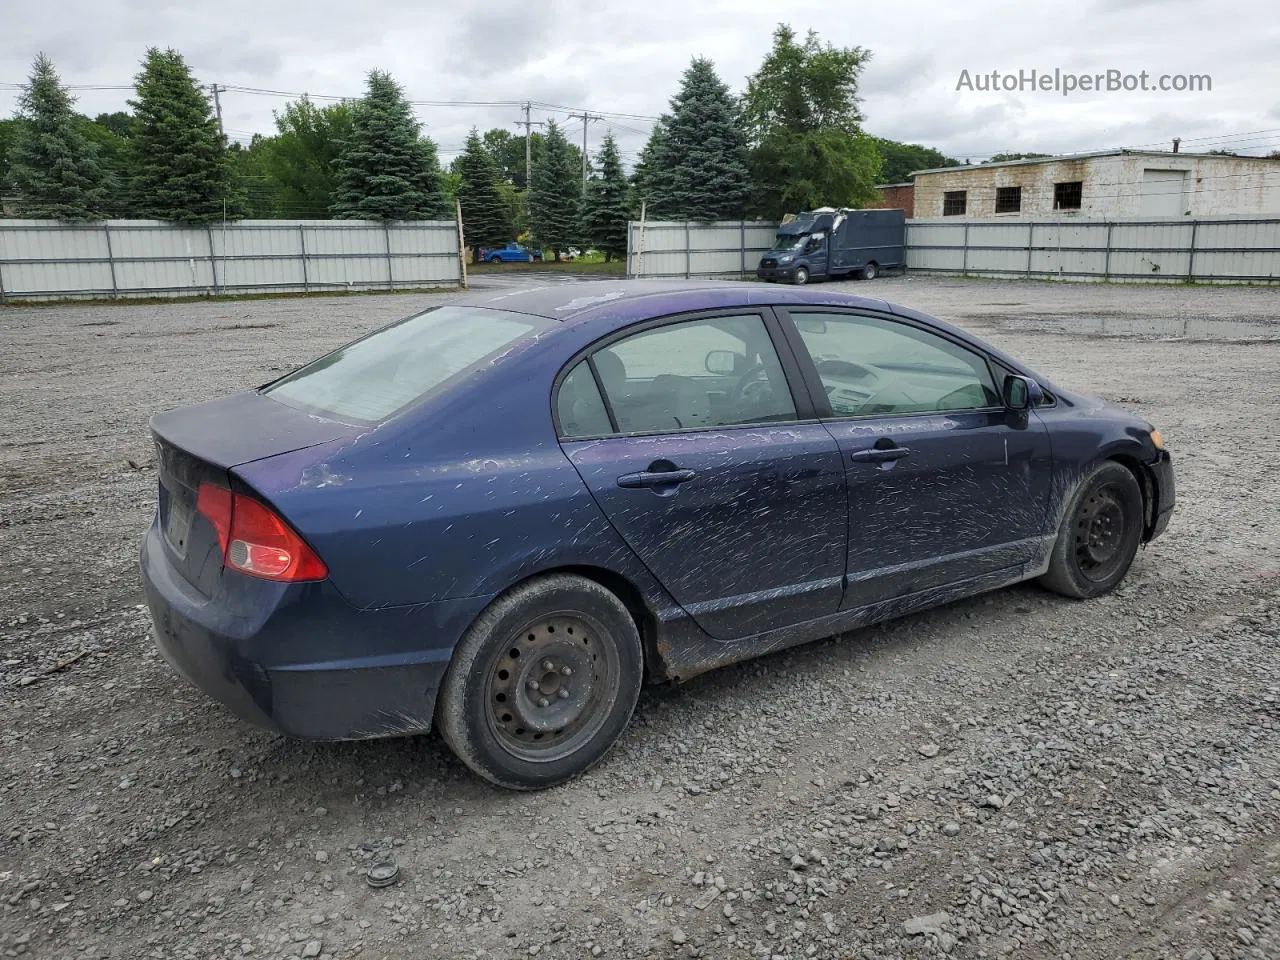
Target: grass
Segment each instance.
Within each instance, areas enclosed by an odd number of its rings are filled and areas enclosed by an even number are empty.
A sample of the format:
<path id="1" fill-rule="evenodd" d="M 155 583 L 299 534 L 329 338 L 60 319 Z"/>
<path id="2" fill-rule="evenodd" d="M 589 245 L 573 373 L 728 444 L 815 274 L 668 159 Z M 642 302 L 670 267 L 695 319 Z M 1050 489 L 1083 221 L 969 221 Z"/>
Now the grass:
<path id="1" fill-rule="evenodd" d="M 550 260 L 524 263 L 468 264 L 468 274 L 513 273 L 560 273 L 583 274 L 626 275 L 626 262 L 624 258 L 610 262 L 585 260 L 563 261 L 558 262 Z"/>

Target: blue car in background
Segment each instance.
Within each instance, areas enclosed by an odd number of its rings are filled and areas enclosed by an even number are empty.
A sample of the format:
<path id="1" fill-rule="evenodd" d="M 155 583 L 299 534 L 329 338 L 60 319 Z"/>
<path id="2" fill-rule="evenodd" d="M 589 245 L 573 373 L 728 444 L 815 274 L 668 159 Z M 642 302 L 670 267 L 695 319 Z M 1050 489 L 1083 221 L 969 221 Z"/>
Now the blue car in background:
<path id="1" fill-rule="evenodd" d="M 482 248 L 479 257 L 481 261 L 490 263 L 511 262 L 530 262 L 542 260 L 542 253 L 540 249 L 528 248 L 516 242 L 512 242 L 500 248 Z"/>
<path id="2" fill-rule="evenodd" d="M 141 547 L 141 574 L 159 648 L 178 671 L 244 719 L 296 738 L 349 739 L 439 730 L 460 759 L 480 776 L 510 789 L 544 788 L 578 775 L 607 753 L 629 723 L 644 677 L 680 681 L 720 666 L 1033 578 L 1071 598 L 1103 596 L 1124 578 L 1140 546 L 1165 530 L 1174 504 L 1174 470 L 1158 430 L 1130 412 L 1056 385 L 996 348 L 917 310 L 822 289 L 745 283 L 616 281 L 464 296 L 385 327 L 257 389 L 153 417 L 151 428 L 159 456 L 158 511 Z"/>

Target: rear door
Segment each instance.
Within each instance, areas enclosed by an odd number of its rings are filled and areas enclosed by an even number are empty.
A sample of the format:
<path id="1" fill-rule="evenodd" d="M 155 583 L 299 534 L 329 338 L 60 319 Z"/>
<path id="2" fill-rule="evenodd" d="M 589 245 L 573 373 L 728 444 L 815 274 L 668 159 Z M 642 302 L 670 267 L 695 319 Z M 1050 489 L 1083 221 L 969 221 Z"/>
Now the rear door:
<path id="1" fill-rule="evenodd" d="M 789 349 L 776 343 L 777 320 L 769 310 L 700 315 L 662 322 L 603 342 L 566 372 L 558 388 L 556 407 L 563 448 L 612 524 L 660 582 L 705 631 L 718 639 L 732 639 L 837 612 L 843 589 L 847 525 L 844 472 L 836 442 L 816 418 Z"/>
<path id="2" fill-rule="evenodd" d="M 850 521 L 845 608 L 857 607 L 1003 570 L 1014 571 L 1038 555 L 1051 532 L 1048 509 L 1052 458 L 1047 430 L 1035 414 L 1015 413 L 1003 407 L 992 367 L 985 356 L 933 330 L 902 319 L 824 309 L 788 311 L 800 363 L 810 377 L 826 425 L 840 446 L 847 477 Z"/>

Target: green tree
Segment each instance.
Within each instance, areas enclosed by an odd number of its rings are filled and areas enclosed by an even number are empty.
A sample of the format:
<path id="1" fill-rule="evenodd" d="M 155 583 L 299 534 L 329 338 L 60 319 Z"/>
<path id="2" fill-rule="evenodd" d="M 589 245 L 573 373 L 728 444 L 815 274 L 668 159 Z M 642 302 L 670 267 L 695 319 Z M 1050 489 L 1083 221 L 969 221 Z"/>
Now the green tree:
<path id="1" fill-rule="evenodd" d="M 456 196 L 460 204 L 465 238 L 472 250 L 473 262 L 478 262 L 480 248 L 502 245 L 511 240 L 514 234 L 510 207 L 499 189 L 500 177 L 498 169 L 475 127 L 467 138 L 464 152 L 457 160 L 458 183 Z"/>
<path id="2" fill-rule="evenodd" d="M 9 179 L 10 168 L 9 161 L 9 155 L 13 144 L 17 137 L 21 121 L 17 118 L 10 119 L 0 119 L 0 198 L 6 197 L 12 188 Z"/>
<path id="3" fill-rule="evenodd" d="M 305 96 L 274 115 L 278 135 L 270 139 L 264 150 L 263 165 L 278 189 L 280 209 L 286 217 L 306 219 L 324 219 L 328 217 L 335 189 L 335 165 L 343 143 L 351 134 L 353 109 L 350 103 L 340 102 L 318 107 Z"/>
<path id="4" fill-rule="evenodd" d="M 629 217 L 628 186 L 614 138 L 610 132 L 605 137 L 597 157 L 598 172 L 589 179 L 583 199 L 581 232 L 585 242 L 605 253 L 606 261 L 625 255 L 627 247 L 627 222 Z"/>
<path id="5" fill-rule="evenodd" d="M 801 45 L 790 27 L 780 24 L 774 32 L 774 45 L 750 80 L 743 99 L 744 117 L 752 145 L 751 165 L 756 187 L 758 212 L 773 219 L 789 211 L 824 205 L 859 205 L 874 198 L 882 161 L 873 139 L 862 133 L 857 92 L 859 77 L 871 53 L 860 47 L 838 48 L 822 43 L 812 30 Z"/>
<path id="6" fill-rule="evenodd" d="M 653 200 L 653 181 L 654 173 L 662 159 L 666 138 L 666 126 L 669 121 L 669 116 L 663 115 L 655 124 L 646 143 L 641 152 L 630 179 L 629 190 L 629 203 L 631 215 L 638 218 L 643 211 L 647 217 Z"/>
<path id="7" fill-rule="evenodd" d="M 696 57 L 683 74 L 681 89 L 670 102 L 670 115 L 661 134 L 661 145 L 648 176 L 649 206 L 657 217 L 699 220 L 738 218 L 744 215 L 750 193 L 748 151 L 738 106 L 708 59 Z"/>
<path id="8" fill-rule="evenodd" d="M 274 139 L 255 134 L 247 147 L 237 143 L 231 145 L 230 149 L 237 192 L 244 198 L 245 216 L 251 219 L 269 219 L 281 217 L 295 217 L 294 213 L 284 208 L 280 184 L 269 174 L 268 159 L 271 154 Z"/>
<path id="9" fill-rule="evenodd" d="M 530 229 L 537 243 L 554 251 L 557 261 L 562 250 L 578 240 L 578 209 L 581 191 L 580 166 L 575 166 L 567 141 L 554 121 L 549 121 L 543 147 L 534 161 L 533 180 L 528 192 L 528 204 Z"/>
<path id="10" fill-rule="evenodd" d="M 1044 153 L 1026 152 L 1021 153 L 1015 152 L 1008 153 L 999 153 L 989 158 L 986 162 L 990 163 L 1015 161 L 1020 160 L 1045 158 L 1052 155 Z"/>
<path id="11" fill-rule="evenodd" d="M 375 70 L 369 74 L 367 92 L 355 107 L 350 134 L 343 144 L 337 160 L 337 174 L 331 209 L 333 216 L 343 219 L 405 220 L 442 218 L 446 213 L 442 177 L 434 146 L 430 140 L 420 136 L 419 127 L 401 89 L 387 73 Z"/>
<path id="12" fill-rule="evenodd" d="M 128 217 L 133 215 L 133 202 L 130 187 L 134 177 L 133 161 L 134 157 L 130 142 L 132 116 L 126 113 L 112 114 L 110 123 L 102 123 L 103 113 L 92 120 L 78 114 L 76 119 L 84 138 L 96 147 L 100 164 L 105 174 L 106 193 L 103 206 L 103 215 L 111 217 Z M 116 123 L 117 116 L 129 118 L 129 123 Z"/>
<path id="13" fill-rule="evenodd" d="M 28 83 L 19 94 L 18 101 L 20 123 L 9 151 L 9 179 L 16 196 L 16 207 L 20 216 L 71 221 L 97 219 L 103 214 L 107 196 L 106 174 L 99 161 L 97 148 L 85 137 L 77 115 L 72 111 L 73 99 L 63 86 L 49 58 L 42 53 L 36 57 Z"/>
<path id="14" fill-rule="evenodd" d="M 144 217 L 180 222 L 204 222 L 243 216 L 242 198 L 234 188 L 233 162 L 206 95 L 199 87 L 179 52 L 151 47 L 135 80 L 137 99 L 128 101 L 136 116 L 136 130 L 130 139 L 134 172 L 132 188 L 135 210 Z"/>
<path id="15" fill-rule="evenodd" d="M 882 138 L 875 138 L 876 148 L 882 159 L 880 179 L 884 183 L 899 183 L 907 181 L 912 173 L 921 170 L 958 165 L 960 161 L 946 156 L 938 150 L 917 144 L 908 144 Z"/>

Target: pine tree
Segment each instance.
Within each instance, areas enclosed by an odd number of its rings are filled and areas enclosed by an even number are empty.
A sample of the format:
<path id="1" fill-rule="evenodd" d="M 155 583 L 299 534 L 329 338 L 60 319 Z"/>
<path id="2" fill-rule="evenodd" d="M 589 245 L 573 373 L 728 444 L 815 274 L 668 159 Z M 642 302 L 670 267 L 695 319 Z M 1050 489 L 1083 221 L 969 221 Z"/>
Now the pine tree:
<path id="1" fill-rule="evenodd" d="M 627 222 L 629 218 L 628 186 L 614 138 L 610 132 L 605 137 L 597 157 L 599 173 L 589 179 L 584 197 L 581 232 L 586 243 L 605 252 L 606 262 L 616 257 L 624 256 L 627 248 Z"/>
<path id="2" fill-rule="evenodd" d="M 474 127 L 467 139 L 464 153 L 458 158 L 457 167 L 460 180 L 456 189 L 456 196 L 461 205 L 464 235 L 473 252 L 473 263 L 478 260 L 480 248 L 505 244 L 514 236 L 510 205 L 499 190 L 500 174 L 491 154 Z"/>
<path id="3" fill-rule="evenodd" d="M 529 218 L 531 231 L 539 245 L 553 249 L 558 261 L 560 252 L 578 239 L 578 216 L 581 191 L 580 166 L 575 166 L 567 141 L 554 121 L 548 121 L 543 147 L 534 162 L 533 179 L 528 195 Z"/>
<path id="4" fill-rule="evenodd" d="M 433 143 L 419 135 L 419 127 L 399 85 L 385 72 L 375 70 L 369 74 L 367 92 L 355 107 L 349 136 L 343 144 L 336 163 L 337 174 L 331 210 L 334 217 L 345 219 L 398 220 L 436 219 L 446 216 L 442 178 Z"/>
<path id="5" fill-rule="evenodd" d="M 62 85 L 51 61 L 42 53 L 36 57 L 28 84 L 18 96 L 19 118 L 9 156 L 9 178 L 16 195 L 19 215 L 39 219 L 88 220 L 100 217 L 107 203 L 108 178 L 99 159 L 97 147 L 84 136 L 78 117 L 72 110 L 74 101 Z"/>
<path id="6" fill-rule="evenodd" d="M 666 126 L 670 119 L 668 115 L 662 115 L 655 124 L 645 145 L 642 149 L 630 180 L 629 191 L 630 212 L 633 217 L 639 218 L 643 212 L 647 216 L 653 216 L 656 212 L 654 205 L 653 183 L 654 173 L 662 159 L 666 136 Z"/>
<path id="7" fill-rule="evenodd" d="M 133 190 L 135 207 L 141 216 L 179 222 L 204 222 L 243 216 L 242 198 L 234 186 L 233 162 L 207 97 L 199 87 L 179 52 L 151 47 L 135 80 L 137 99 L 129 101 L 136 114 L 136 130 L 130 141 L 134 159 L 135 179 Z"/>
<path id="8" fill-rule="evenodd" d="M 671 100 L 671 115 L 666 125 L 650 179 L 651 203 L 657 215 L 692 220 L 736 219 L 743 216 L 751 192 L 747 143 L 738 108 L 726 85 L 717 77 L 712 62 L 704 58 L 695 58 L 684 74 L 680 92 Z"/>

